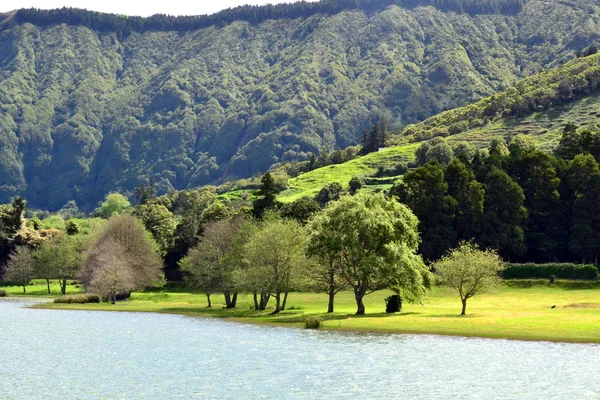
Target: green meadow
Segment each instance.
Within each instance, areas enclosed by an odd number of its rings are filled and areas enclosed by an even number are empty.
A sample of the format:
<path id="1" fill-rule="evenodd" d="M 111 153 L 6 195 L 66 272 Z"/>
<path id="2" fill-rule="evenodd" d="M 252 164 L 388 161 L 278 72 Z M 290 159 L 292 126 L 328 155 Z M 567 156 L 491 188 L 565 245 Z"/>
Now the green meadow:
<path id="1" fill-rule="evenodd" d="M 212 295 L 213 308 L 206 308 L 206 296 L 201 293 L 193 293 L 182 290 L 163 290 L 151 292 L 134 293 L 129 301 L 112 304 L 42 304 L 35 306 L 40 308 L 81 310 L 170 313 L 183 315 L 224 318 L 232 321 L 302 328 L 306 317 L 317 317 L 322 319 L 321 329 L 378 332 L 432 334 L 509 339 L 600 343 L 600 293 L 598 289 L 569 289 L 558 287 L 536 286 L 525 288 L 505 286 L 493 293 L 469 299 L 466 316 L 460 317 L 460 300 L 454 292 L 446 288 L 437 288 L 423 305 L 404 304 L 402 312 L 395 314 L 385 314 L 385 299 L 391 292 L 381 291 L 367 296 L 365 300 L 367 315 L 359 317 L 355 315 L 355 305 L 352 292 L 341 292 L 336 298 L 336 311 L 332 314 L 326 314 L 327 298 L 325 294 L 305 293 L 290 293 L 286 311 L 276 316 L 271 315 L 269 309 L 263 312 L 253 311 L 251 295 L 240 296 L 237 309 L 232 310 L 223 309 L 222 296 L 217 294 Z"/>

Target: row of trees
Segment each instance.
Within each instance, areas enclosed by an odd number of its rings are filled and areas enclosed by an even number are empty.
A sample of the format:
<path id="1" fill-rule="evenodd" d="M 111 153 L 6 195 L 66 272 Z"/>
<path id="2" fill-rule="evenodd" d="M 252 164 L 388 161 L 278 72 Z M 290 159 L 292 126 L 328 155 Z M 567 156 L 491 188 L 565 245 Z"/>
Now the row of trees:
<path id="1" fill-rule="evenodd" d="M 43 26 L 64 23 L 72 25 L 82 25 L 102 31 L 111 31 L 124 35 L 134 32 L 142 32 L 156 30 L 167 30 L 182 31 L 200 29 L 215 25 L 223 25 L 238 21 L 245 21 L 256 24 L 270 19 L 297 18 L 305 18 L 315 14 L 335 14 L 345 10 L 358 9 L 370 12 L 378 11 L 388 6 L 393 5 L 409 8 L 421 6 L 433 6 L 441 10 L 473 14 L 490 13 L 515 14 L 521 10 L 525 0 L 359 0 L 326 0 L 317 2 L 297 2 L 290 4 L 255 6 L 243 6 L 230 9 L 211 15 L 199 16 L 171 16 L 159 14 L 147 18 L 116 15 L 71 8 L 66 8 L 52 10 L 30 9 L 19 10 L 14 18 L 21 23 L 27 22 Z"/>
<path id="2" fill-rule="evenodd" d="M 483 247 L 497 249 L 505 259 L 539 262 L 568 261 L 597 262 L 600 251 L 600 222 L 594 211 L 600 204 L 600 132 L 577 128 L 569 123 L 566 128 L 554 157 L 537 149 L 527 136 L 515 136 L 508 146 L 502 139 L 494 139 L 486 153 L 462 146 L 453 150 L 444 142 L 423 146 L 418 152 L 417 161 L 423 157 L 425 164 L 409 172 L 393 187 L 391 194 L 410 207 L 419 219 L 422 238 L 420 252 L 428 260 L 436 260 L 463 240 L 474 240 Z"/>
<path id="3" fill-rule="evenodd" d="M 207 227 L 200 242 L 180 263 L 190 284 L 210 294 L 220 292 L 224 294 L 226 307 L 234 307 L 238 292 L 253 293 L 256 310 L 264 310 L 272 297 L 275 301 L 275 313 L 285 309 L 288 292 L 295 290 L 314 290 L 327 292 L 329 296 L 328 312 L 333 312 L 335 295 L 341 290 L 350 289 L 354 292 L 358 314 L 365 314 L 364 297 L 374 291 L 390 287 L 408 301 L 421 301 L 432 282 L 432 276 L 420 256 L 416 254 L 419 241 L 416 218 L 406 206 L 380 195 L 347 196 L 331 203 L 305 226 L 296 220 L 283 218 L 272 212 L 264 213 L 262 219 L 249 219 L 241 216 L 212 223 Z"/>
<path id="4" fill-rule="evenodd" d="M 128 214 L 112 216 L 106 224 L 89 235 L 60 235 L 44 242 L 37 248 L 24 245 L 19 245 L 11 252 L 2 279 L 21 285 L 25 294 L 27 286 L 32 279 L 46 279 L 49 294 L 51 280 L 59 280 L 62 294 L 66 294 L 68 280 L 76 279 L 84 284 L 86 291 L 97 294 L 114 303 L 119 295 L 126 295 L 132 291 L 158 285 L 163 282 L 162 264 L 155 241 L 139 220 Z"/>

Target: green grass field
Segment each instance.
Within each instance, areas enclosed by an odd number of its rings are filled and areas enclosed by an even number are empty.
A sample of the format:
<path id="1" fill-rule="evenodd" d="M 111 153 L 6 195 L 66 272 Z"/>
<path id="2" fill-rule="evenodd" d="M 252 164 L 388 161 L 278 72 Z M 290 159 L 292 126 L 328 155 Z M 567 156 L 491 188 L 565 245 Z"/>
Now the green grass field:
<path id="1" fill-rule="evenodd" d="M 276 198 L 283 203 L 292 202 L 303 197 L 313 197 L 324 187 L 334 182 L 342 184 L 342 186 L 347 187 L 350 180 L 355 176 L 359 176 L 364 177 L 374 175 L 377 171 L 378 167 L 393 167 L 402 162 L 406 163 L 413 160 L 415 152 L 420 144 L 417 143 L 385 149 L 341 164 L 330 165 L 302 174 L 295 178 L 289 180 L 287 189 Z M 365 189 L 373 191 L 382 188 L 380 184 L 372 187 L 366 185 Z M 392 185 L 382 185 L 387 187 Z"/>
<path id="2" fill-rule="evenodd" d="M 45 280 L 33 280 L 30 284 L 26 286 L 26 293 L 23 293 L 23 286 L 6 286 L 4 287 L 0 286 L 0 289 L 5 290 L 8 296 L 25 296 L 48 297 L 56 297 L 60 296 L 60 286 L 58 281 L 51 281 L 50 289 L 52 293 L 48 294 L 47 285 Z M 67 289 L 67 294 L 72 294 L 81 293 L 81 288 L 72 282 L 68 282 Z"/>
<path id="3" fill-rule="evenodd" d="M 437 288 L 424 305 L 405 304 L 401 313 L 390 315 L 384 313 L 385 306 L 384 299 L 390 293 L 384 291 L 375 293 L 366 297 L 367 316 L 354 316 L 355 308 L 352 292 L 341 292 L 336 299 L 336 313 L 325 314 L 327 300 L 325 294 L 291 293 L 288 300 L 288 309 L 277 316 L 271 316 L 269 310 L 257 313 L 251 309 L 252 296 L 241 296 L 236 310 L 226 310 L 222 308 L 222 295 L 212 295 L 213 309 L 206 308 L 206 298 L 203 294 L 169 291 L 134 293 L 129 301 L 116 304 L 44 304 L 36 306 L 42 308 L 173 313 L 194 316 L 206 316 L 226 318 L 241 322 L 301 327 L 306 316 L 320 316 L 323 320 L 322 329 L 451 335 L 510 339 L 600 343 L 600 289 L 572 290 L 539 286 L 525 289 L 506 286 L 495 293 L 469 299 L 466 317 L 460 317 L 460 302 L 456 294 L 445 288 Z"/>

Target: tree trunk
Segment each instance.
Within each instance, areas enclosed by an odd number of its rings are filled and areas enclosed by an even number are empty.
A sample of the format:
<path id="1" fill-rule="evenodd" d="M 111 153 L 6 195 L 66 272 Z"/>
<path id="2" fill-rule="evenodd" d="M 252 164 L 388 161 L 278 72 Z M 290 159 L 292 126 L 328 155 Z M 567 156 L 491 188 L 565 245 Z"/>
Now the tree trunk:
<path id="1" fill-rule="evenodd" d="M 254 306 L 255 311 L 258 311 L 260 309 L 260 305 L 259 305 L 257 292 L 253 292 Z"/>
<path id="2" fill-rule="evenodd" d="M 270 299 L 270 296 L 272 295 L 262 292 L 260 296 L 260 305 L 259 309 L 262 311 L 264 311 L 265 310 Z"/>
<path id="3" fill-rule="evenodd" d="M 466 315 L 466 313 L 467 299 L 465 298 L 463 299 L 461 299 L 462 304 L 462 308 L 461 315 Z"/>
<path id="4" fill-rule="evenodd" d="M 114 293 L 110 294 L 110 299 L 112 305 L 116 304 L 116 297 L 117 295 L 115 291 Z"/>
<path id="5" fill-rule="evenodd" d="M 67 283 L 66 279 L 63 279 L 61 282 L 61 291 L 62 295 L 66 295 L 66 289 Z"/>
<path id="6" fill-rule="evenodd" d="M 50 280 L 48 279 L 46 279 L 47 283 L 47 289 L 49 295 L 51 293 L 50 284 Z"/>
<path id="7" fill-rule="evenodd" d="M 365 313 L 365 307 L 363 301 L 365 291 L 361 289 L 357 289 L 359 290 L 355 290 L 355 298 L 357 306 L 357 310 L 356 315 L 364 315 Z"/>
<path id="8" fill-rule="evenodd" d="M 23 293 L 26 294 L 26 285 L 23 285 Z"/>
<path id="9" fill-rule="evenodd" d="M 207 308 L 211 308 L 212 306 L 211 302 L 210 295 L 209 293 L 206 293 L 207 300 L 208 304 Z"/>
<path id="10" fill-rule="evenodd" d="M 288 294 L 287 290 L 284 294 L 284 296 L 281 309 L 283 311 L 285 311 L 287 302 Z"/>
<path id="11" fill-rule="evenodd" d="M 234 292 L 233 295 L 231 302 L 231 308 L 236 308 L 237 303 L 237 299 L 238 293 L 236 292 Z"/>
<path id="12" fill-rule="evenodd" d="M 231 296 L 229 292 L 230 291 L 224 291 L 224 296 L 226 307 L 227 309 L 231 308 Z"/>
<path id="13" fill-rule="evenodd" d="M 331 270 L 329 276 L 329 289 L 328 293 L 329 295 L 328 308 L 327 313 L 332 313 L 334 312 L 334 308 L 335 290 L 335 275 L 333 270 Z"/>
<path id="14" fill-rule="evenodd" d="M 275 295 L 276 305 L 275 309 L 272 314 L 278 314 L 281 310 L 281 294 L 280 292 L 276 292 Z"/>

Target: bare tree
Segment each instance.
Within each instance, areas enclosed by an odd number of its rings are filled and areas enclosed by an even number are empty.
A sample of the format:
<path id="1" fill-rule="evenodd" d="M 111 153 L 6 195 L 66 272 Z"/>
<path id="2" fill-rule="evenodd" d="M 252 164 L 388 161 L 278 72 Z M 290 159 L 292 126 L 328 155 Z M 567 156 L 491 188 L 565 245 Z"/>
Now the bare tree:
<path id="1" fill-rule="evenodd" d="M 4 279 L 10 282 L 17 283 L 23 287 L 23 293 L 26 293 L 26 287 L 33 277 L 35 269 L 34 268 L 34 259 L 31 250 L 26 247 L 19 246 L 9 255 L 9 259 L 4 274 Z"/>
<path id="2" fill-rule="evenodd" d="M 94 274 L 88 284 L 88 291 L 98 294 L 104 299 L 108 299 L 112 304 L 116 303 L 118 294 L 129 292 L 137 288 L 135 274 L 128 262 L 128 256 L 124 247 L 117 242 L 112 240 L 107 240 L 98 245 L 95 250 L 96 254 L 91 260 L 98 265 L 93 265 Z"/>
<path id="3" fill-rule="evenodd" d="M 85 260 L 84 265 L 79 277 L 89 292 L 92 285 L 92 281 L 100 279 L 97 275 L 108 271 L 102 269 L 104 251 L 117 243 L 123 250 L 119 257 L 119 262 L 127 265 L 131 272 L 133 285 L 126 285 L 130 290 L 138 290 L 153 286 L 162 282 L 162 262 L 158 254 L 158 247 L 151 234 L 146 230 L 141 222 L 131 215 L 122 214 L 112 217 L 104 227 L 97 233 L 93 235 Z"/>
<path id="4" fill-rule="evenodd" d="M 463 242 L 459 246 L 433 265 L 434 268 L 441 279 L 441 282 L 458 291 L 462 304 L 461 316 L 466 314 L 467 300 L 475 295 L 489 291 L 497 286 L 502 282 L 499 273 L 504 270 L 505 266 L 501 259 L 495 251 L 489 250 L 479 250 L 476 245 L 468 242 Z"/>

